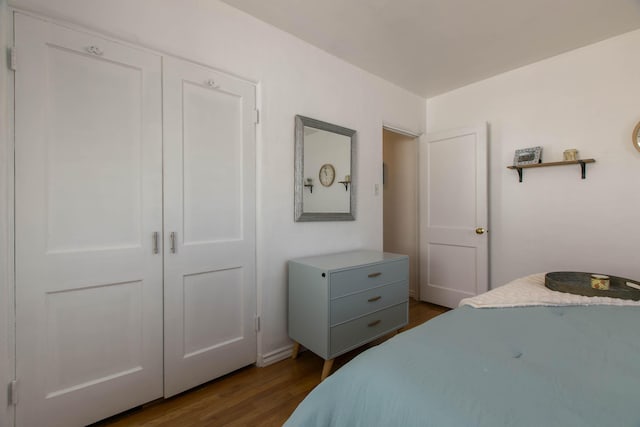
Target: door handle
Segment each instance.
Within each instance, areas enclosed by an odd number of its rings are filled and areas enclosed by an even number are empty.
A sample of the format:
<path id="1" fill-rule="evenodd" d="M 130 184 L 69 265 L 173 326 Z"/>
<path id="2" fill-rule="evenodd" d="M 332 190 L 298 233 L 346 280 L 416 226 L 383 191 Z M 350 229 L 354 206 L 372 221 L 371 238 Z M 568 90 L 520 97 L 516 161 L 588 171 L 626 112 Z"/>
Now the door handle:
<path id="1" fill-rule="evenodd" d="M 475 229 L 476 234 L 481 235 L 488 231 L 487 229 L 486 231 L 486 229 L 482 227 L 479 227 Z"/>
<path id="2" fill-rule="evenodd" d="M 153 254 L 158 254 L 159 252 L 159 247 L 158 243 L 159 233 L 157 232 L 153 232 L 152 236 L 153 244 Z"/>
<path id="3" fill-rule="evenodd" d="M 176 253 L 176 232 L 171 232 L 169 238 L 170 236 L 170 249 L 171 253 Z"/>

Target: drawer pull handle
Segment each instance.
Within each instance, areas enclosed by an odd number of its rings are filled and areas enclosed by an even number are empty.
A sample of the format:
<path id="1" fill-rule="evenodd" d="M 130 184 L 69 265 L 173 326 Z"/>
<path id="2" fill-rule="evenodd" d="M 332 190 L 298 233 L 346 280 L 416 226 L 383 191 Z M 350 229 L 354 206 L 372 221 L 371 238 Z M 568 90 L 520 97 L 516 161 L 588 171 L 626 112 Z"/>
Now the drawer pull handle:
<path id="1" fill-rule="evenodd" d="M 372 322 L 371 322 L 366 326 L 370 327 L 373 327 L 381 323 L 381 320 L 376 320 Z"/>
<path id="2" fill-rule="evenodd" d="M 374 302 L 379 300 L 383 297 L 379 296 L 374 297 L 370 298 L 369 297 L 368 302 Z"/>
<path id="3" fill-rule="evenodd" d="M 375 272 L 377 273 L 372 273 L 368 274 L 369 279 L 370 278 L 374 278 L 379 276 L 383 273 L 379 272 Z"/>

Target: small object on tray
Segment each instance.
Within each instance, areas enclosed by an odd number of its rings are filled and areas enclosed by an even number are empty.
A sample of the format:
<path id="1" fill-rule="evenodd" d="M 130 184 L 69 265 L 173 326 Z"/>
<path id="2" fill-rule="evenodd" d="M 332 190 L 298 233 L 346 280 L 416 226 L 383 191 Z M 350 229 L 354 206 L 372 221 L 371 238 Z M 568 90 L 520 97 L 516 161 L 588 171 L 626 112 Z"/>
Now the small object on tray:
<path id="1" fill-rule="evenodd" d="M 640 284 L 635 283 L 631 282 L 627 281 L 629 282 L 626 282 L 626 285 L 632 288 L 640 290 Z"/>
<path id="2" fill-rule="evenodd" d="M 583 272 L 550 272 L 545 275 L 545 286 L 551 290 L 568 293 L 586 296 L 600 296 L 640 301 L 640 283 L 632 280 L 614 276 L 608 276 Z M 598 281 L 605 281 L 608 277 L 608 289 L 604 288 L 594 288 L 592 280 L 595 276 Z"/>
<path id="3" fill-rule="evenodd" d="M 597 274 L 592 274 L 591 277 L 591 287 L 595 289 L 602 290 L 609 290 L 610 288 L 610 280 L 609 276 L 605 275 Z"/>

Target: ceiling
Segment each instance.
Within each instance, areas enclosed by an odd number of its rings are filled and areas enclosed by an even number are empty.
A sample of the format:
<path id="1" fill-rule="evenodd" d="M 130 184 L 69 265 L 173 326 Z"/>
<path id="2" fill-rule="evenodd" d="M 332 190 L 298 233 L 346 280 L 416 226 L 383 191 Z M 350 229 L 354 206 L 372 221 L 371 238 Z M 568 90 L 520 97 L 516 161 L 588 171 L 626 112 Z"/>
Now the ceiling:
<path id="1" fill-rule="evenodd" d="M 640 0 L 221 0 L 226 3 L 296 36 L 332 54 L 421 96 L 430 97 L 509 70 L 620 34 L 640 28 Z"/>

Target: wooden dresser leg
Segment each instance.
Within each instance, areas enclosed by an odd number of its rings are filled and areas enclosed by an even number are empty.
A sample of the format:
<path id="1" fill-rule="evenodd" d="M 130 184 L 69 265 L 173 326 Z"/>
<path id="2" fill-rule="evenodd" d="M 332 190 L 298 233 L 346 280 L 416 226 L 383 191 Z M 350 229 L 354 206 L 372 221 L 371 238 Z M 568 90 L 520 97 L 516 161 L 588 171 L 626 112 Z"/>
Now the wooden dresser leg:
<path id="1" fill-rule="evenodd" d="M 321 376 L 321 381 L 323 381 L 330 374 L 334 360 L 335 359 L 328 359 L 330 360 L 325 360 Z"/>
<path id="2" fill-rule="evenodd" d="M 300 347 L 300 345 L 299 343 L 294 341 L 294 343 L 291 357 L 292 359 L 296 359 L 298 355 Z"/>

